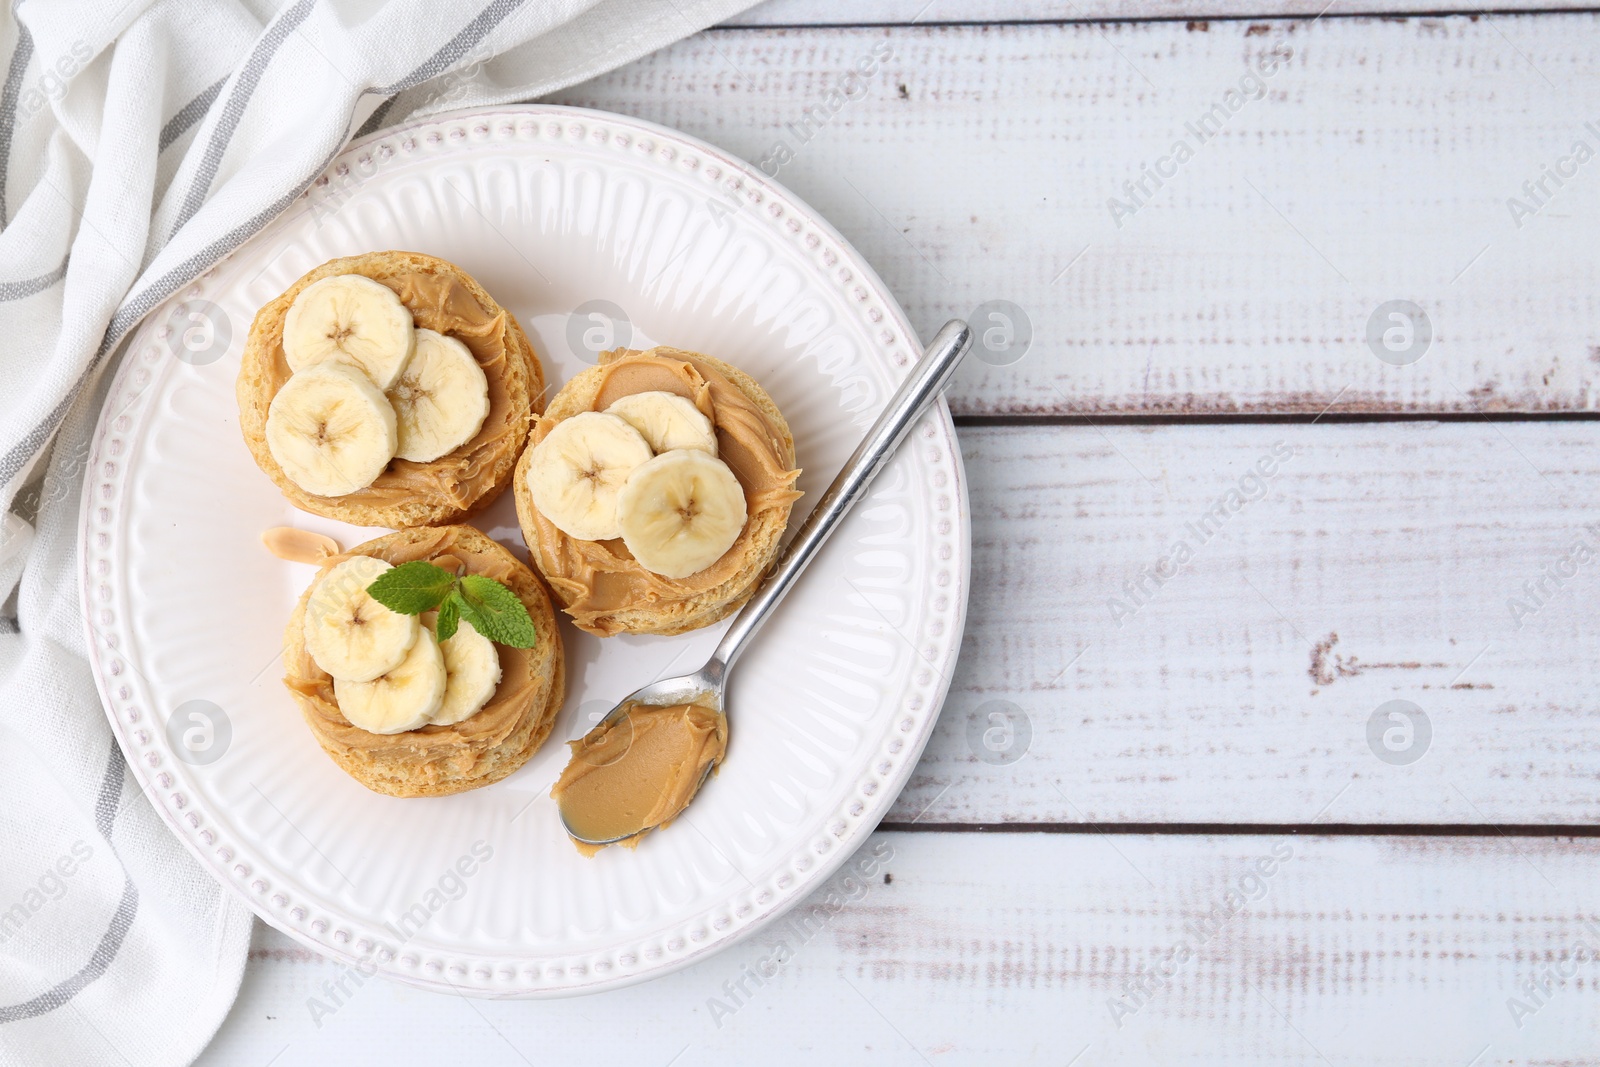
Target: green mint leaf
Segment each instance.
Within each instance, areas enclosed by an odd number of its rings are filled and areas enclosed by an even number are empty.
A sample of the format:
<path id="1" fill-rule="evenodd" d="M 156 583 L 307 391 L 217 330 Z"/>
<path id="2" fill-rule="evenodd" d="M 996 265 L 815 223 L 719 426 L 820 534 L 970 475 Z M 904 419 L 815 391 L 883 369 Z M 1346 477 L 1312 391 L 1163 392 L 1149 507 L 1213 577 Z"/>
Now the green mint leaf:
<path id="1" fill-rule="evenodd" d="M 484 636 L 488 636 L 490 624 L 484 621 L 470 602 L 462 597 L 459 591 L 451 598 L 454 602 L 459 615 L 460 620 L 471 624 L 472 628 Z"/>
<path id="2" fill-rule="evenodd" d="M 485 576 L 468 574 L 460 580 L 461 613 L 481 634 L 498 643 L 517 648 L 532 648 L 536 640 L 536 630 L 521 599 L 504 584 Z"/>
<path id="3" fill-rule="evenodd" d="M 416 615 L 439 606 L 455 586 L 456 579 L 452 574 L 428 562 L 419 560 L 404 563 L 384 573 L 368 586 L 367 591 L 376 601 L 401 614 Z"/>
<path id="4" fill-rule="evenodd" d="M 436 622 L 436 637 L 441 642 L 449 639 L 457 632 L 460 615 L 461 598 L 458 591 L 453 588 L 440 605 Z"/>

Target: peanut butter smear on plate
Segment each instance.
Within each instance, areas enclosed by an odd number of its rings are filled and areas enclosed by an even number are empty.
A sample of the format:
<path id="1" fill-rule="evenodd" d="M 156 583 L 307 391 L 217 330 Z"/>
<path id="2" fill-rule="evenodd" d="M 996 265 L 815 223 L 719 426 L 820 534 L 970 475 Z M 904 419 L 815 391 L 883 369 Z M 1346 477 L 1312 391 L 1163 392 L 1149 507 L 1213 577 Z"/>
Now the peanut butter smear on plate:
<path id="1" fill-rule="evenodd" d="M 310 531 L 286 526 L 268 528 L 260 536 L 263 546 L 276 557 L 287 561 L 311 564 L 320 566 L 326 559 L 341 552 L 341 547 L 333 538 Z"/>
<path id="2" fill-rule="evenodd" d="M 634 703 L 615 720 L 597 726 L 582 738 L 568 743 L 572 750 L 571 760 L 551 790 L 567 826 L 591 841 L 621 840 L 617 842 L 634 848 L 649 830 L 668 825 L 693 799 L 707 770 L 721 763 L 727 744 L 727 721 L 722 712 L 694 703 L 660 706 Z M 592 856 L 602 847 L 574 840 L 581 853 Z"/>

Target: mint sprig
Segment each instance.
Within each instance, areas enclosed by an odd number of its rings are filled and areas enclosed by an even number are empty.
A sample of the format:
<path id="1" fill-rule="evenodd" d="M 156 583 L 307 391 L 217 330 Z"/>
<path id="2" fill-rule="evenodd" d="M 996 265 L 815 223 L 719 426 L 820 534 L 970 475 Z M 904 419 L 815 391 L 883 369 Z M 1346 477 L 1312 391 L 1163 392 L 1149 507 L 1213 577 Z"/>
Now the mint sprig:
<path id="1" fill-rule="evenodd" d="M 367 587 L 368 593 L 381 604 L 401 614 L 416 615 L 437 608 L 436 634 L 441 642 L 455 635 L 460 620 L 465 619 L 481 634 L 495 642 L 517 648 L 532 648 L 536 642 L 537 632 L 520 598 L 504 584 L 487 576 L 470 574 L 459 577 L 427 561 L 418 560 L 404 563 L 386 572 Z"/>

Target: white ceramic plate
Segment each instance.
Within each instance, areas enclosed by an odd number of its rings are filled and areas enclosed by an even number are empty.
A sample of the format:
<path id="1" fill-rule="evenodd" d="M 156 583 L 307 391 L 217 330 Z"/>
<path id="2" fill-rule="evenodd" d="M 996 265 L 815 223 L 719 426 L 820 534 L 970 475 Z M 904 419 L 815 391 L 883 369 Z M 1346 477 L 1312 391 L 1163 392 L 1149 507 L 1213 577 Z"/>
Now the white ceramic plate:
<path id="1" fill-rule="evenodd" d="M 267 921 L 323 953 L 422 986 L 489 996 L 554 996 L 618 986 L 682 966 L 748 935 L 801 899 L 857 848 L 891 805 L 929 737 L 956 658 L 967 597 L 969 534 L 960 456 L 947 408 L 928 415 L 792 593 L 732 676 L 730 758 L 683 819 L 638 847 L 583 859 L 564 837 L 548 791 L 565 760 L 564 742 L 639 684 L 698 666 L 724 627 L 677 637 L 595 639 L 565 626 L 569 695 L 549 743 L 507 781 L 450 798 L 398 800 L 368 792 L 323 755 L 279 681 L 281 628 L 313 568 L 272 559 L 257 540 L 262 529 L 288 524 L 330 533 L 347 547 L 379 534 L 296 512 L 252 462 L 238 432 L 233 379 L 253 312 L 309 269 L 333 257 L 389 247 L 424 251 L 461 264 L 521 320 L 557 387 L 592 360 L 582 346 L 667 344 L 714 354 L 751 372 L 789 418 L 804 473 L 796 523 L 824 488 L 921 349 L 902 311 L 861 257 L 802 203 L 734 158 L 679 133 L 605 113 L 541 106 L 467 112 L 394 130 L 351 146 L 285 215 L 142 324 L 116 376 L 93 444 L 81 523 L 83 598 L 94 670 L 108 715 L 142 787 L 195 856 Z M 526 559 L 509 492 L 477 524 Z M 622 308 L 629 326 L 572 312 L 596 299 Z"/>

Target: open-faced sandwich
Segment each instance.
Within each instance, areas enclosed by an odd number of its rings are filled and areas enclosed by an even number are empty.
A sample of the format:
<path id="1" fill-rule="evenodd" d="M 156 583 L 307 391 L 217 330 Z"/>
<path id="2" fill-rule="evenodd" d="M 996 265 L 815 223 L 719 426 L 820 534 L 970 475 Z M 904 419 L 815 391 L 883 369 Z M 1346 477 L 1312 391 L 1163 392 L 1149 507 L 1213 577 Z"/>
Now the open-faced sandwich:
<path id="1" fill-rule="evenodd" d="M 495 499 L 508 485 L 534 413 L 541 409 L 545 387 L 543 369 L 520 325 L 471 276 L 451 263 L 418 252 L 384 251 L 333 260 L 307 273 L 258 312 L 247 339 L 236 386 L 243 436 L 258 465 L 294 505 L 308 512 L 360 525 L 398 528 L 455 522 Z"/>
<path id="2" fill-rule="evenodd" d="M 618 350 L 602 354 L 598 365 L 579 373 L 558 392 L 532 430 L 513 482 L 517 511 L 532 562 L 578 627 L 593 634 L 677 634 L 711 624 L 743 606 L 773 562 L 797 492 L 794 441 L 784 418 L 767 392 L 748 375 L 718 359 L 660 346 L 648 351 Z"/>
<path id="3" fill-rule="evenodd" d="M 548 736 L 564 697 L 564 660 L 553 608 L 538 578 L 498 543 L 468 525 L 401 530 L 326 558 L 292 614 L 284 633 L 285 682 L 319 744 L 343 770 L 374 791 L 398 797 L 439 796 L 476 788 L 500 780 L 524 764 Z"/>

